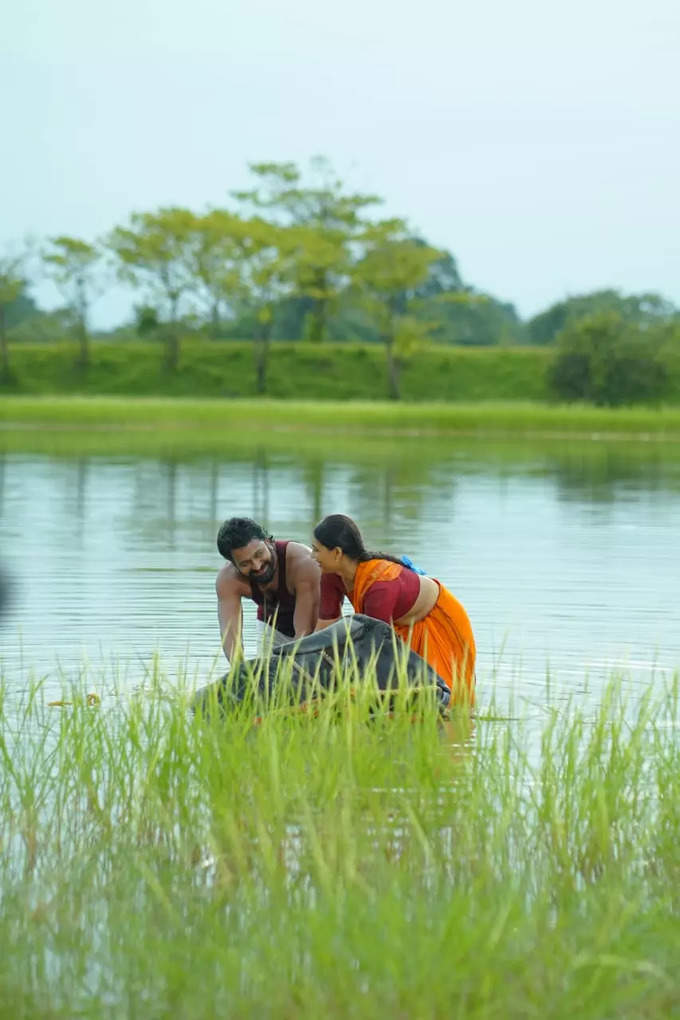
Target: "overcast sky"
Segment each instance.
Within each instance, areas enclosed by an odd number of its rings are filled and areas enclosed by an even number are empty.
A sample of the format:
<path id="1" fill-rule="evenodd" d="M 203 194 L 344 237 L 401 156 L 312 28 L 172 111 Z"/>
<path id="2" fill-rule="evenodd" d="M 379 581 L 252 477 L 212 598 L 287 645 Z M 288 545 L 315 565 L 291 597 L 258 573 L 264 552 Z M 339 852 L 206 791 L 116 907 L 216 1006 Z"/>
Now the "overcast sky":
<path id="1" fill-rule="evenodd" d="M 105 5 L 86 0 L 24 0 L 4 7 L 0 45 L 0 93 L 3 107 L 0 248 L 30 233 L 39 237 L 63 232 L 93 240 L 135 211 L 174 203 L 201 209 L 227 201 L 229 190 L 247 185 L 249 160 L 307 160 L 315 154 L 327 155 L 350 188 L 382 194 L 385 215 L 402 215 L 432 243 L 450 249 L 466 282 L 513 303 L 527 317 L 566 295 L 611 286 L 630 293 L 654 289 L 680 304 L 680 4 L 675 0 L 417 0 L 408 4 L 393 0 L 121 0 Z M 100 299 L 94 324 L 107 326 L 126 317 L 132 300 L 119 292 Z M 45 305 L 56 299 L 45 284 L 37 294 Z"/>

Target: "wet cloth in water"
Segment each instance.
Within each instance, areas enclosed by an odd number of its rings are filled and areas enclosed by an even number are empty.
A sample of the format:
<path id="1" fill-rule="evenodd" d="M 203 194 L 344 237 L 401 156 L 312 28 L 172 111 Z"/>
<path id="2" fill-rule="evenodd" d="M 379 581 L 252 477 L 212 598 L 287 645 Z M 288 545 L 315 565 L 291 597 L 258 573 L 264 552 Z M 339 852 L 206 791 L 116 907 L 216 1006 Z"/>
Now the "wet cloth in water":
<path id="1" fill-rule="evenodd" d="M 273 695 L 282 673 L 290 675 L 286 692 L 292 704 L 300 704 L 318 695 L 320 691 L 333 689 L 341 677 L 349 676 L 351 684 L 362 683 L 366 675 L 375 677 L 379 690 L 389 691 L 402 674 L 416 696 L 418 689 L 427 688 L 433 692 L 440 709 L 446 709 L 450 701 L 450 690 L 442 678 L 417 654 L 396 641 L 393 629 L 383 622 L 361 614 L 354 614 L 316 633 L 274 647 L 263 657 L 237 664 L 219 680 L 198 692 L 194 700 L 194 709 L 210 715 L 212 705 L 221 711 L 255 694 L 265 699 Z"/>

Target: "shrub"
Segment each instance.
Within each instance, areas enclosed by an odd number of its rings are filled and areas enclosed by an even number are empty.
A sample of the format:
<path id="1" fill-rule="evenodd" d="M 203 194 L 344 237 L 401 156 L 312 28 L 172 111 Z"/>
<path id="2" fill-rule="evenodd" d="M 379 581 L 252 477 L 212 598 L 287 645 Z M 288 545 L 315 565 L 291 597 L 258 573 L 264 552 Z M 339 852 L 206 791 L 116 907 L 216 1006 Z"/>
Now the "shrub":
<path id="1" fill-rule="evenodd" d="M 668 377 L 665 361 L 660 355 L 659 332 L 628 323 L 616 312 L 602 312 L 567 324 L 558 336 L 557 352 L 548 369 L 549 386 L 555 396 L 569 401 L 583 400 L 609 406 L 659 400 L 666 393 Z"/>

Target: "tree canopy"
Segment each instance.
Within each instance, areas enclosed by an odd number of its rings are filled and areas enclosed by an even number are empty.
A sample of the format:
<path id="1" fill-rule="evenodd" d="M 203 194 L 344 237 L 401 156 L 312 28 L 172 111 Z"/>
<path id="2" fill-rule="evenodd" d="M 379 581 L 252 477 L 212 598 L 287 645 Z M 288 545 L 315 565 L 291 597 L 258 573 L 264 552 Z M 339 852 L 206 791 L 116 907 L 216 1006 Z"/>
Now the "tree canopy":
<path id="1" fill-rule="evenodd" d="M 607 289 L 580 295 L 576 295 L 554 304 L 528 321 L 527 328 L 530 342 L 540 344 L 552 343 L 568 324 L 580 319 L 600 313 L 613 313 L 626 323 L 633 323 L 642 327 L 680 318 L 680 310 L 669 301 L 658 294 L 648 292 L 636 295 L 623 295 L 617 290 Z"/>

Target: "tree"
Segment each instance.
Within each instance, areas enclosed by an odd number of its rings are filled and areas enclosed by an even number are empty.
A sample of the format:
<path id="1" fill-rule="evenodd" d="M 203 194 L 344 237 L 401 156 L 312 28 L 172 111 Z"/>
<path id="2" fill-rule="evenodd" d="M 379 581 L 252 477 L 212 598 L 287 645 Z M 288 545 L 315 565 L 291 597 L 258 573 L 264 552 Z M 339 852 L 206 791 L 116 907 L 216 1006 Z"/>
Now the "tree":
<path id="1" fill-rule="evenodd" d="M 356 193 L 352 194 L 345 193 L 343 183 L 325 157 L 317 156 L 310 161 L 310 184 L 304 184 L 302 172 L 294 162 L 265 162 L 248 164 L 250 171 L 257 179 L 257 184 L 253 189 L 233 193 L 238 200 L 252 205 L 273 215 L 274 220 L 284 225 L 307 225 L 325 229 L 347 229 L 357 232 L 363 224 L 361 213 L 368 206 L 382 203 L 382 199 L 374 195 Z"/>
<path id="2" fill-rule="evenodd" d="M 335 308 L 342 289 L 348 282 L 351 265 L 349 248 L 346 235 L 340 229 L 301 225 L 289 227 L 287 231 L 287 248 L 289 253 L 294 295 L 307 300 L 309 307 L 304 324 L 303 337 L 313 342 L 321 342 L 326 336 L 329 317 Z"/>
<path id="3" fill-rule="evenodd" d="M 74 318 L 79 344 L 79 354 L 78 361 L 83 367 L 89 364 L 89 346 L 88 313 L 93 293 L 96 287 L 96 268 L 100 258 L 100 252 L 97 247 L 79 239 L 64 235 L 50 239 L 51 249 L 43 253 L 43 260 L 48 268 L 48 272 L 61 291 L 66 303 Z"/>
<path id="4" fill-rule="evenodd" d="M 429 264 L 427 275 L 424 281 L 415 288 L 413 296 L 421 300 L 437 297 L 444 294 L 463 293 L 467 291 L 458 270 L 457 263 L 453 255 L 447 251 L 443 251 Z M 422 238 L 413 238 L 414 243 L 422 246 L 429 247 Z"/>
<path id="5" fill-rule="evenodd" d="M 180 350 L 179 335 L 179 317 L 183 299 L 196 288 L 194 253 L 197 220 L 195 214 L 185 208 L 167 207 L 154 212 L 132 213 L 128 227 L 116 227 L 105 241 L 119 263 L 118 273 L 122 280 L 146 289 L 148 302 L 158 309 L 160 319 L 165 319 L 166 365 L 170 371 L 177 371 Z"/>
<path id="6" fill-rule="evenodd" d="M 239 216 L 226 210 L 215 209 L 195 219 L 193 243 L 190 247 L 191 267 L 197 283 L 198 298 L 207 308 L 213 338 L 218 335 L 223 309 L 233 310 L 244 299 L 244 265 L 250 253 L 249 248 L 251 241 L 249 224 Z"/>
<path id="7" fill-rule="evenodd" d="M 389 397 L 398 400 L 400 396 L 399 378 L 400 358 L 425 338 L 432 326 L 410 314 L 417 288 L 426 281 L 431 264 L 441 257 L 441 252 L 411 237 L 404 221 L 392 218 L 366 227 L 362 236 L 363 253 L 352 269 L 353 283 L 362 303 L 374 320 L 386 353 Z"/>
<path id="8" fill-rule="evenodd" d="M 23 261 L 21 256 L 8 256 L 0 257 L 0 378 L 6 381 L 10 379 L 11 375 L 7 337 L 8 313 L 12 306 L 20 297 L 25 287 L 26 282 L 22 275 Z"/>
<path id="9" fill-rule="evenodd" d="M 276 306 L 284 298 L 291 293 L 297 239 L 290 229 L 256 217 L 244 222 L 244 255 L 243 272 L 245 303 L 250 305 L 254 312 L 257 325 L 254 343 L 256 382 L 256 393 L 261 394 L 266 393 L 266 377 L 270 342 Z"/>
<path id="10" fill-rule="evenodd" d="M 41 312 L 35 301 L 28 292 L 28 284 L 24 278 L 22 289 L 17 298 L 8 305 L 6 311 L 6 326 L 8 330 L 13 330 L 17 327 L 39 316 Z"/>
<path id="11" fill-rule="evenodd" d="M 426 299 L 420 299 L 417 304 L 418 314 L 435 323 L 432 338 L 441 342 L 473 346 L 520 343 L 525 339 L 525 329 L 512 304 L 502 302 L 491 295 L 477 292 L 471 288 L 466 287 L 458 291 L 443 292 Z"/>
<path id="12" fill-rule="evenodd" d="M 618 315 L 623 321 L 645 327 L 658 323 L 676 320 L 680 317 L 680 311 L 670 301 L 655 293 L 623 296 L 618 290 L 608 289 L 581 295 L 576 295 L 554 304 L 545 311 L 531 318 L 527 325 L 530 342 L 537 344 L 549 344 L 555 340 L 559 332 L 572 322 L 597 313 L 612 313 Z"/>
<path id="13" fill-rule="evenodd" d="M 556 395 L 562 399 L 591 401 L 597 404 L 611 406 L 659 399 L 664 393 L 667 381 L 667 372 L 662 355 L 662 342 L 657 330 L 647 334 L 639 325 L 628 323 L 617 313 L 610 311 L 588 316 L 568 323 L 559 335 L 556 355 L 549 369 L 549 382 Z"/>
<path id="14" fill-rule="evenodd" d="M 310 309 L 305 331 L 311 341 L 320 342 L 326 336 L 329 313 L 345 279 L 350 261 L 350 247 L 365 225 L 362 214 L 365 209 L 382 201 L 378 196 L 346 192 L 342 181 L 338 178 L 328 161 L 320 156 L 311 161 L 310 171 L 311 183 L 304 184 L 301 172 L 295 163 L 253 163 L 249 168 L 258 180 L 254 189 L 233 193 L 237 199 L 267 213 L 279 225 L 298 229 L 297 240 L 298 270 L 296 276 L 296 294 L 308 300 Z"/>

